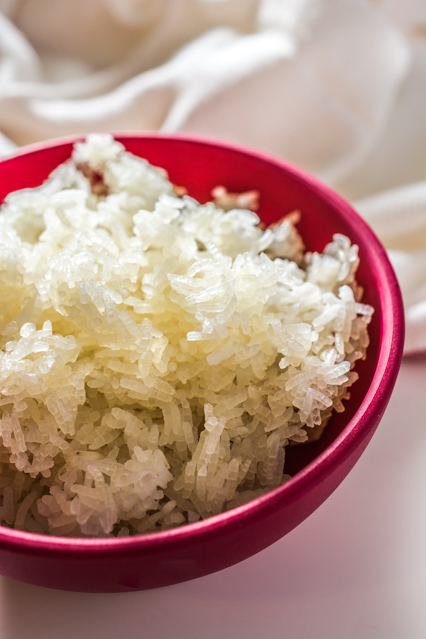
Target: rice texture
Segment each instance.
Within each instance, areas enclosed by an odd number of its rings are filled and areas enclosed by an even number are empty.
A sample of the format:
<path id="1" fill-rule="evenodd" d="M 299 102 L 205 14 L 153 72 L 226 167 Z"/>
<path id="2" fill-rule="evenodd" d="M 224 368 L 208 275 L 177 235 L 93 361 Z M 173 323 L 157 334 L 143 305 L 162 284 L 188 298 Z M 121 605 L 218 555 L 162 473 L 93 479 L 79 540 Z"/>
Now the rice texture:
<path id="1" fill-rule="evenodd" d="M 293 214 L 263 231 L 253 210 L 230 207 L 241 202 L 256 205 L 254 191 L 242 197 L 216 189 L 217 202 L 202 205 L 172 186 L 165 172 L 130 154 L 109 135 L 94 134 L 75 146 L 71 159 L 56 169 L 42 186 L 9 194 L 0 214 L 0 523 L 21 530 L 65 536 L 119 536 L 157 531 L 207 518 L 259 496 L 290 478 L 284 471 L 286 446 L 318 437 L 333 410 L 341 411 L 350 386 L 358 376 L 353 370 L 356 360 L 365 357 L 372 308 L 360 302 L 361 292 L 355 281 L 358 249 L 343 235 L 335 235 L 322 254 L 307 254 L 295 226 L 299 215 Z"/>

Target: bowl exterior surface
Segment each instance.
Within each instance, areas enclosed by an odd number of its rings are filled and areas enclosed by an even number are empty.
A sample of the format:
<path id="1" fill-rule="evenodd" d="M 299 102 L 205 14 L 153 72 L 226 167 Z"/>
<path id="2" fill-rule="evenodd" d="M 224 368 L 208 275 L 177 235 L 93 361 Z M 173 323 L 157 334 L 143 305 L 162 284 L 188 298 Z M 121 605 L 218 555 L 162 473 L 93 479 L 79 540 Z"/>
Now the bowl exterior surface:
<path id="1" fill-rule="evenodd" d="M 385 251 L 369 227 L 344 200 L 306 174 L 279 161 L 254 152 L 217 142 L 177 136 L 125 134 L 115 136 L 128 150 L 167 170 L 173 183 L 187 187 L 190 195 L 202 202 L 209 200 L 211 189 L 220 184 L 234 192 L 258 189 L 261 195 L 259 217 L 268 225 L 297 208 L 303 213 L 298 228 L 309 251 L 322 251 L 334 233 L 343 233 L 359 246 L 360 262 L 357 279 L 365 288 L 364 302 L 374 305 L 375 311 L 370 329 L 371 342 L 366 360 L 356 365 L 360 378 L 351 389 L 351 399 L 345 412 L 334 415 L 319 443 L 291 448 L 286 469 L 293 477 L 288 482 L 246 505 L 202 522 L 163 532 L 119 539 L 65 539 L 32 534 L 0 527 L 0 574 L 40 586 L 68 590 L 94 592 L 118 592 L 159 587 L 192 579 L 223 569 L 260 551 L 286 534 L 308 517 L 335 490 L 357 461 L 377 428 L 393 390 L 402 357 L 404 330 L 403 309 L 399 287 Z M 74 138 L 45 143 L 22 149 L 13 157 L 0 161 L 0 203 L 10 191 L 39 185 L 56 166 L 70 157 Z"/>

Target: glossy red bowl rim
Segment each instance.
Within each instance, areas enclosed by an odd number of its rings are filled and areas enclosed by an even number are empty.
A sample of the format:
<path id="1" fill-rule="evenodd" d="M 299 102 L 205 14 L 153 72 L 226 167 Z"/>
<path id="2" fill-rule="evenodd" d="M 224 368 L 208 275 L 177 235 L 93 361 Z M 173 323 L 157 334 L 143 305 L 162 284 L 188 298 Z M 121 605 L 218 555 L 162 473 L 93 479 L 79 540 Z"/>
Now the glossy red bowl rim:
<path id="1" fill-rule="evenodd" d="M 198 542 L 209 537 L 230 526 L 242 526 L 250 520 L 261 518 L 264 513 L 279 507 L 284 502 L 289 504 L 309 493 L 311 489 L 339 467 L 361 447 L 364 440 L 368 441 L 387 405 L 397 377 L 402 356 L 404 339 L 404 313 L 400 289 L 394 272 L 384 248 L 369 226 L 342 197 L 304 171 L 278 159 L 248 148 L 206 137 L 183 134 L 164 135 L 160 133 L 125 132 L 111 134 L 122 142 L 132 138 L 180 140 L 196 144 L 209 145 L 248 155 L 283 169 L 296 180 L 306 183 L 334 208 L 338 211 L 357 236 L 361 231 L 369 240 L 368 257 L 371 267 L 376 273 L 376 280 L 381 282 L 379 293 L 382 306 L 380 342 L 376 368 L 369 388 L 356 413 L 332 443 L 312 461 L 284 484 L 244 505 L 202 521 L 165 531 L 118 538 L 69 538 L 31 533 L 0 526 L 0 545 L 10 552 L 43 555 L 65 555 L 100 557 L 129 555 L 137 550 L 160 551 L 164 547 L 171 548 Z M 0 163 L 17 157 L 82 140 L 86 135 L 72 135 L 26 146 L 1 159 Z"/>

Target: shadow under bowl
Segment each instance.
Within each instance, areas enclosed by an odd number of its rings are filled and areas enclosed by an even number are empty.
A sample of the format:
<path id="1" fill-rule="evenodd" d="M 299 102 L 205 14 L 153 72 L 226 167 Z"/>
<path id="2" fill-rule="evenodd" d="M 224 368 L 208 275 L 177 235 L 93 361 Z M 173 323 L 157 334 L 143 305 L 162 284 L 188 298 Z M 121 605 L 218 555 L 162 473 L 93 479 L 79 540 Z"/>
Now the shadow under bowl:
<path id="1" fill-rule="evenodd" d="M 371 438 L 382 417 L 393 389 L 401 362 L 404 336 L 403 306 L 397 281 L 384 249 L 370 228 L 344 200 L 312 177 L 280 161 L 255 152 L 223 143 L 188 137 L 135 134 L 121 134 L 114 136 L 130 151 L 167 170 L 172 182 L 186 187 L 191 196 L 202 202 L 209 200 L 212 188 L 221 184 L 234 193 L 258 188 L 261 194 L 259 216 L 264 223 L 269 224 L 297 208 L 303 215 L 298 227 L 308 250 L 321 252 L 335 233 L 344 234 L 359 246 L 360 264 L 356 278 L 366 291 L 362 301 L 376 308 L 369 331 L 371 341 L 365 361 L 357 362 L 358 381 L 354 385 L 344 413 L 334 414 L 319 442 L 286 448 L 286 472 L 293 476 L 288 482 L 243 506 L 203 521 L 166 531 L 125 538 L 78 539 L 39 535 L 0 527 L 0 574 L 39 586 L 68 590 L 94 592 L 113 592 L 148 589 L 186 581 L 226 568 L 266 548 L 297 526 L 327 499 L 353 467 Z M 26 147 L 0 163 L 0 202 L 12 190 L 38 186 L 55 167 L 70 157 L 73 143 L 79 138 L 74 137 Z"/>

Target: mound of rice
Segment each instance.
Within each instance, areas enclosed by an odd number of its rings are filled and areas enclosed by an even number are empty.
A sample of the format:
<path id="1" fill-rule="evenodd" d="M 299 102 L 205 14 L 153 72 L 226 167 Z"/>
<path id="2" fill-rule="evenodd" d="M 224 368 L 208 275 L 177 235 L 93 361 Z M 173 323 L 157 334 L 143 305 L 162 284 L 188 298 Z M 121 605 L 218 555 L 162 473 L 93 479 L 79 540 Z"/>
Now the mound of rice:
<path id="1" fill-rule="evenodd" d="M 260 495 L 289 479 L 284 473 L 285 446 L 319 436 L 332 410 L 343 411 L 342 401 L 358 375 L 351 371 L 356 360 L 365 356 L 372 308 L 360 303 L 360 291 L 354 278 L 358 262 L 357 248 L 345 237 L 337 234 L 321 254 L 305 254 L 291 215 L 270 229 L 261 230 L 258 216 L 250 210 L 220 208 L 213 203 L 201 205 L 189 196 L 178 197 L 165 172 L 132 155 L 108 135 L 93 135 L 75 146 L 72 159 L 56 169 L 42 187 L 10 193 L 0 215 L 0 437 L 0 520 L 3 525 L 33 532 L 77 536 L 127 535 L 167 529 L 214 515 Z"/>

